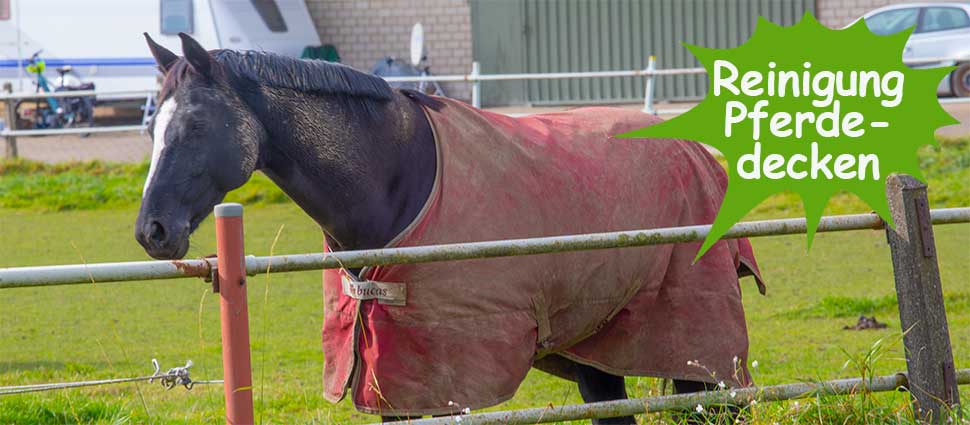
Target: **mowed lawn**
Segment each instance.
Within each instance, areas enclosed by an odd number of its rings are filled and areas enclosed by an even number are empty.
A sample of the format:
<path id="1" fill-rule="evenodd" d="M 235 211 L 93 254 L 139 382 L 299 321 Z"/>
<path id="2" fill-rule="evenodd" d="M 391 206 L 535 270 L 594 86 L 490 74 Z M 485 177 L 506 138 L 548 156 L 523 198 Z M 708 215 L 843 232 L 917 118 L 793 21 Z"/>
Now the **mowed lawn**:
<path id="1" fill-rule="evenodd" d="M 151 373 L 150 359 L 157 358 L 165 369 L 193 360 L 193 379 L 221 378 L 218 298 L 212 294 L 209 285 L 197 279 L 0 290 L 0 386 L 147 375 Z M 753 373 L 759 385 L 859 376 L 856 367 L 844 367 L 849 356 L 863 355 L 878 339 L 888 346 L 875 366 L 877 374 L 905 370 L 901 344 L 891 344 L 900 334 L 889 253 L 881 230 L 820 234 L 808 253 L 803 235 L 754 239 L 754 245 L 768 283 L 768 296 L 760 296 L 750 278 L 742 280 L 751 342 L 751 359 L 759 362 Z M 357 413 L 346 399 L 335 406 L 322 399 L 322 353 L 320 348 L 322 296 L 319 271 L 256 277 L 249 279 L 250 315 L 257 417 L 264 423 L 365 423 L 377 418 Z M 216 385 L 166 390 L 157 384 L 140 383 L 0 397 L 0 423 L 68 422 L 141 423 L 223 422 L 222 388 Z M 39 213 L 20 210 L 0 210 L 0 267 L 148 259 L 132 236 L 135 209 Z M 935 227 L 957 368 L 970 366 L 970 224 Z M 245 217 L 247 253 L 269 255 L 274 236 L 282 229 L 275 253 L 317 252 L 321 245 L 321 231 L 292 204 L 248 208 Z M 533 370 L 513 400 L 497 408 L 509 409 L 581 402 L 576 385 Z M 802 400 L 800 407 L 792 403 L 754 406 L 752 415 L 757 424 L 781 420 L 819 423 Z M 189 258 L 215 252 L 211 217 L 195 235 Z M 636 397 L 660 392 L 660 382 L 650 378 L 628 378 L 629 391 Z M 890 325 L 883 330 L 845 331 L 863 311 Z M 902 406 L 902 394 L 885 402 Z M 970 392 L 964 386 L 963 400 L 970 400 Z M 460 338 L 442 343 L 460 344 Z"/>

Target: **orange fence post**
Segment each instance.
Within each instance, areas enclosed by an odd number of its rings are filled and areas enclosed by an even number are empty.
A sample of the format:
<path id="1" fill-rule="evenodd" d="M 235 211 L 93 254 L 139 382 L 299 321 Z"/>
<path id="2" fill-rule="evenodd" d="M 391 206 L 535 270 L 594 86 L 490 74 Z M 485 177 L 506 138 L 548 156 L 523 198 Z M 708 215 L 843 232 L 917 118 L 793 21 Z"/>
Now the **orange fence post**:
<path id="1" fill-rule="evenodd" d="M 235 203 L 223 203 L 215 207 L 217 249 L 217 289 L 220 295 L 222 346 L 224 377 L 224 387 L 227 424 L 253 424 L 253 398 L 246 282 L 242 206 Z"/>

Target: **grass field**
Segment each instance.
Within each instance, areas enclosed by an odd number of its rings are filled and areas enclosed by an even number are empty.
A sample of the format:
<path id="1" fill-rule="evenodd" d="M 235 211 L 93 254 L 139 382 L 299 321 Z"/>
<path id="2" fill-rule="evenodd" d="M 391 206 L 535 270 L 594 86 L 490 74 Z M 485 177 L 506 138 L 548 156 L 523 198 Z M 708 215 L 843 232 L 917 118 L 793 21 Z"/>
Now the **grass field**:
<path id="1" fill-rule="evenodd" d="M 0 386 L 145 375 L 151 373 L 150 359 L 157 358 L 165 369 L 194 360 L 193 379 L 221 378 L 218 301 L 202 280 L 181 280 L 0 291 Z M 896 308 L 890 260 L 883 231 L 860 231 L 818 235 L 809 253 L 802 235 L 753 239 L 768 285 L 768 296 L 760 296 L 750 278 L 743 281 L 752 359 L 759 362 L 752 372 L 759 385 L 860 376 L 859 368 L 848 360 L 865 355 L 878 340 L 883 357 L 873 365 L 876 375 L 905 370 Z M 249 282 L 252 346 L 257 415 L 263 423 L 364 423 L 376 418 L 356 413 L 346 400 L 334 406 L 322 399 L 320 332 L 322 321 L 322 294 L 319 271 L 254 277 Z M 0 267 L 148 259 L 132 237 L 136 208 L 123 195 L 107 209 L 77 206 L 62 209 L 28 199 L 19 206 L 11 203 L 18 198 L 0 193 Z M 220 423 L 223 419 L 222 389 L 218 386 L 200 386 L 188 392 L 145 383 L 0 397 L 0 423 Z M 749 414 L 754 423 L 883 423 L 906 419 L 905 394 L 887 394 L 872 403 L 862 397 L 754 405 Z M 970 224 L 936 227 L 936 238 L 957 368 L 970 367 Z M 282 232 L 275 253 L 319 252 L 322 238 L 319 229 L 293 204 L 267 202 L 246 210 L 247 253 L 268 255 L 275 235 Z M 935 206 L 967 205 L 970 182 L 965 140 L 950 157 L 931 152 L 929 167 L 948 171 L 928 173 Z M 534 370 L 513 399 L 495 409 L 509 409 L 581 402 L 575 385 Z M 799 216 L 801 211 L 782 195 L 767 202 L 749 218 Z M 215 252 L 212 222 L 209 218 L 195 235 L 189 258 Z M 657 394 L 661 387 L 657 379 L 627 378 L 631 397 Z M 859 314 L 874 315 L 889 325 L 886 330 L 846 331 L 841 327 L 854 324 Z M 30 172 L 0 171 L 0 191 L 16 186 L 7 177 L 19 176 L 21 185 L 41 184 L 29 175 L 50 171 L 37 170 Z M 868 211 L 845 195 L 828 211 L 840 213 Z M 644 422 L 662 421 L 667 416 L 644 416 Z M 970 400 L 970 388 L 962 387 L 963 400 Z"/>

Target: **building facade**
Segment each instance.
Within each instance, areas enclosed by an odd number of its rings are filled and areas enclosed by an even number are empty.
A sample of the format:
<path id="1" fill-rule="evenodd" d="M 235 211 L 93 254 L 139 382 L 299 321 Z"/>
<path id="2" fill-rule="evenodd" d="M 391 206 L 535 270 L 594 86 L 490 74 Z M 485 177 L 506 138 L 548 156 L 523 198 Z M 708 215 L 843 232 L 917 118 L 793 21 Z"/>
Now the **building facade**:
<path id="1" fill-rule="evenodd" d="M 380 58 L 391 56 L 407 60 L 409 56 L 409 44 L 411 29 L 414 24 L 420 22 L 425 30 L 425 47 L 432 73 L 440 75 L 451 74 L 463 74 L 471 72 L 472 54 L 471 16 L 468 0 L 307 0 L 308 9 L 317 27 L 322 43 L 336 46 L 343 63 L 362 70 L 370 70 Z M 449 96 L 465 100 L 470 98 L 470 86 L 466 84 L 442 84 Z"/>
<path id="2" fill-rule="evenodd" d="M 648 54 L 657 54 L 660 68 L 696 66 L 696 62 L 678 48 L 683 41 L 724 48 L 739 44 L 751 33 L 755 17 L 763 16 L 782 24 L 792 24 L 806 11 L 812 11 L 824 25 L 839 29 L 872 9 L 909 0 L 718 0 L 712 11 L 710 2 L 699 0 L 557 0 L 553 1 L 521 0 L 306 0 L 322 42 L 336 46 L 345 64 L 368 71 L 383 57 L 408 58 L 410 30 L 414 23 L 421 22 L 425 30 L 425 48 L 434 74 L 467 74 L 476 58 L 486 73 L 604 70 L 643 68 Z M 492 82 L 482 85 L 485 105 L 630 102 L 642 95 L 643 81 L 608 81 L 577 80 L 554 82 Z M 672 77 L 658 83 L 658 98 L 693 99 L 703 95 L 706 88 L 703 77 Z M 465 100 L 470 98 L 470 85 L 466 83 L 443 84 L 449 96 Z"/>

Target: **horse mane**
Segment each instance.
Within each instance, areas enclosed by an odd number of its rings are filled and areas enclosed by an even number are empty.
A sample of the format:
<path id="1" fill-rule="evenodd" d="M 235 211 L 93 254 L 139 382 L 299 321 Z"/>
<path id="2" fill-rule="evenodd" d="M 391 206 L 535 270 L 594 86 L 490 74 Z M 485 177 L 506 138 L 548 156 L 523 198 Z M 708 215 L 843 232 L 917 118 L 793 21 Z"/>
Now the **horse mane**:
<path id="1" fill-rule="evenodd" d="M 359 71 L 346 65 L 319 60 L 302 60 L 273 53 L 252 51 L 215 50 L 210 52 L 211 57 L 231 76 L 236 76 L 256 84 L 305 92 L 313 92 L 344 96 L 361 100 L 366 104 L 370 101 L 386 102 L 393 98 L 393 91 L 384 79 Z M 172 91 L 188 74 L 190 67 L 185 58 L 180 58 L 169 71 L 163 84 L 160 98 L 164 98 L 167 93 Z M 366 109 L 371 110 L 370 105 L 364 105 Z"/>

